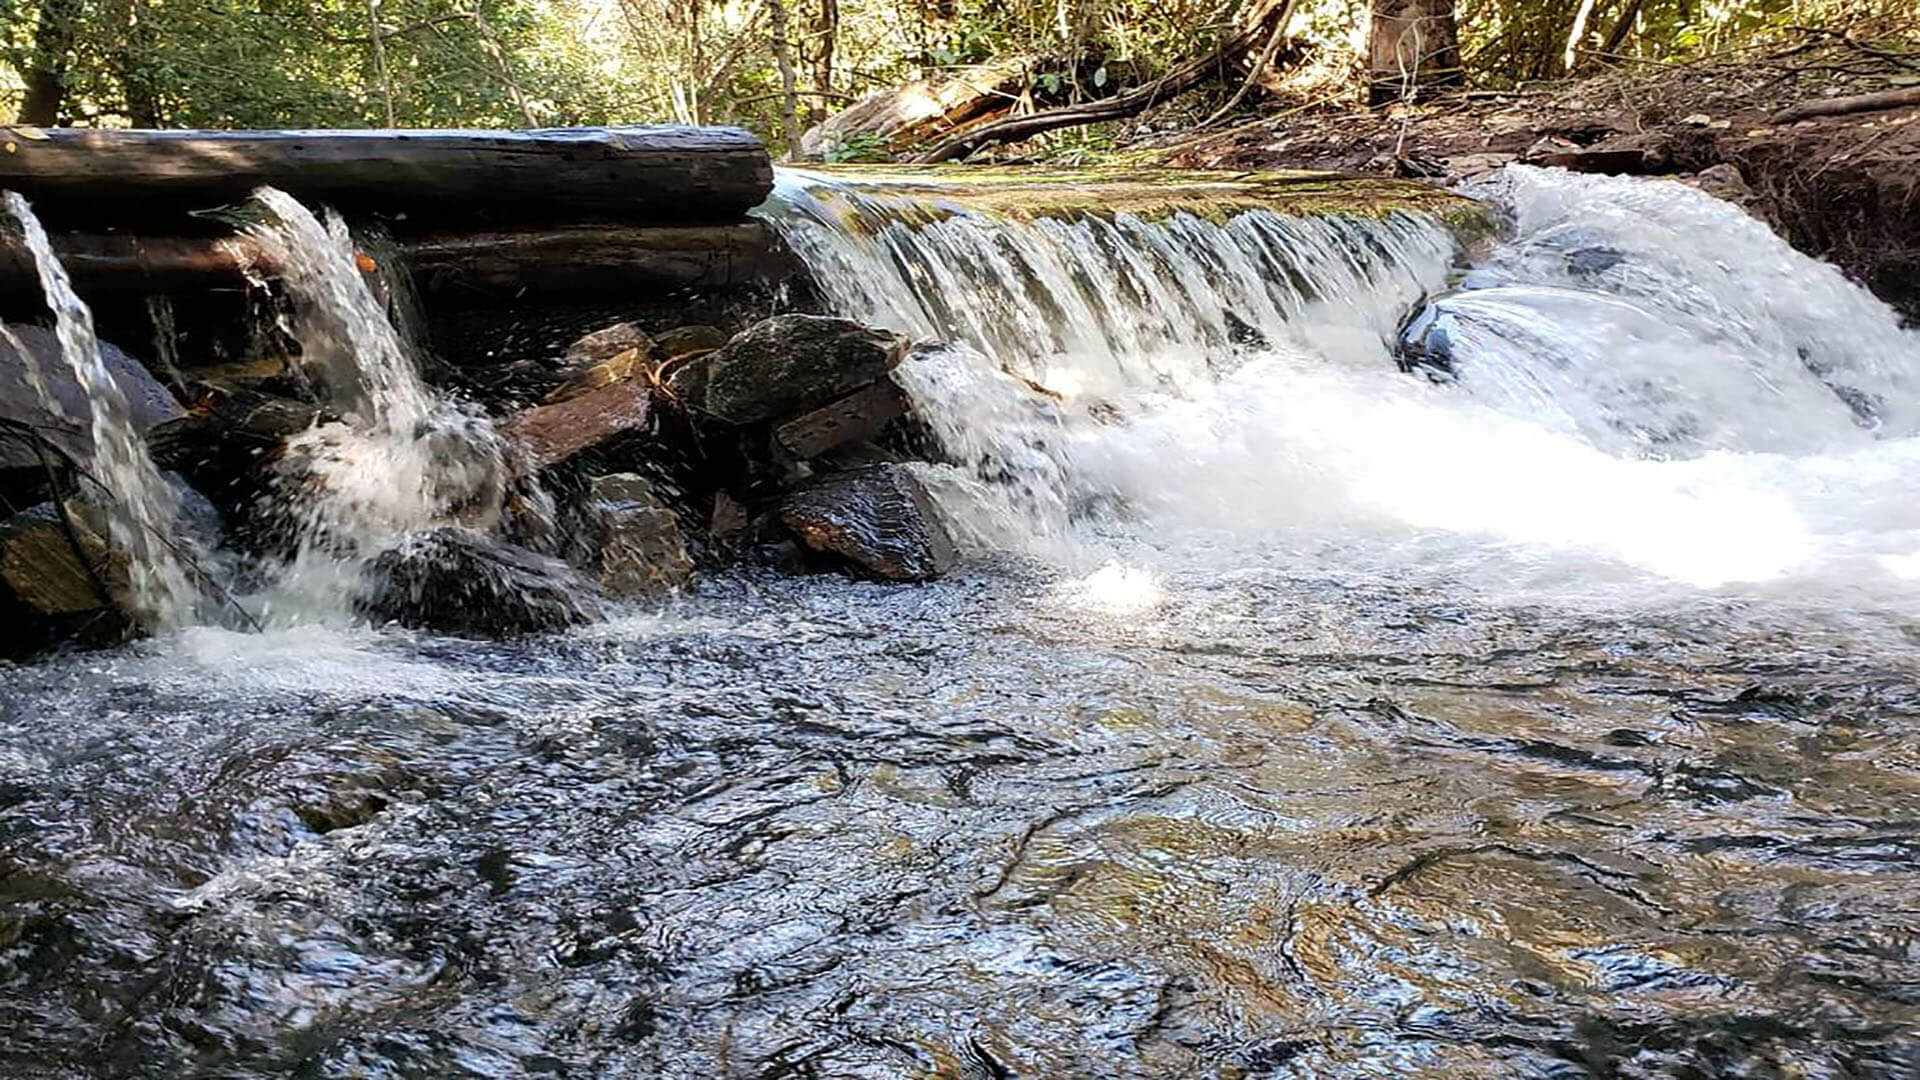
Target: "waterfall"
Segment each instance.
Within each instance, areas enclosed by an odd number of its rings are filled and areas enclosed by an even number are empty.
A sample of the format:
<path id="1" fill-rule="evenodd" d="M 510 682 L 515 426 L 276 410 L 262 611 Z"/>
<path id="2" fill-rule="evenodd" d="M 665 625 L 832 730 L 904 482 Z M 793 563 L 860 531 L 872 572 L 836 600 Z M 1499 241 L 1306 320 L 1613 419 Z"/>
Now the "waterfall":
<path id="1" fill-rule="evenodd" d="M 784 173 L 764 210 L 837 311 L 945 344 L 906 363 L 898 377 L 956 462 L 943 491 L 980 542 L 1052 555 L 1060 543 L 1125 548 L 1139 558 L 1332 558 L 1390 579 L 1414 571 L 1528 589 L 1632 579 L 1706 587 L 1821 578 L 1851 586 L 1920 588 L 1920 512 L 1908 494 L 1920 480 L 1920 342 L 1882 303 L 1730 205 L 1679 184 L 1513 167 L 1470 190 L 1507 219 L 1507 235 L 1461 274 L 1453 235 L 1428 215 L 1288 217 L 1254 209 L 1219 220 L 1084 213 L 1031 220 L 958 204 L 940 189 Z M 1395 344 L 1402 319 L 1417 309 L 1408 352 Z"/>
<path id="2" fill-rule="evenodd" d="M 103 359 L 90 311 L 75 293 L 43 227 L 26 200 L 15 192 L 4 192 L 4 204 L 19 226 L 54 318 L 61 356 L 86 398 L 90 415 L 84 419 L 90 434 L 81 468 L 103 494 L 99 504 L 112 548 L 124 554 L 128 579 L 127 607 L 143 626 L 160 632 L 190 623 L 198 597 L 177 544 L 179 497 L 153 463 L 134 424 L 128 400 Z M 16 352 L 26 359 L 28 379 L 52 414 L 63 417 L 66 411 L 49 389 L 31 350 L 16 342 Z"/>
<path id="3" fill-rule="evenodd" d="M 425 386 L 403 340 L 360 268 L 360 255 L 341 217 L 330 212 L 324 222 L 287 193 L 264 187 L 253 196 L 269 217 L 247 228 L 293 306 L 285 329 L 300 345 L 299 370 L 339 420 L 321 424 L 291 440 L 280 464 L 277 500 L 291 517 L 295 547 L 267 600 L 268 617 L 278 622 L 348 618 L 365 585 L 364 573 L 372 557 L 408 533 L 453 522 L 489 529 L 499 517 L 507 482 L 501 441 L 486 418 L 441 400 Z"/>

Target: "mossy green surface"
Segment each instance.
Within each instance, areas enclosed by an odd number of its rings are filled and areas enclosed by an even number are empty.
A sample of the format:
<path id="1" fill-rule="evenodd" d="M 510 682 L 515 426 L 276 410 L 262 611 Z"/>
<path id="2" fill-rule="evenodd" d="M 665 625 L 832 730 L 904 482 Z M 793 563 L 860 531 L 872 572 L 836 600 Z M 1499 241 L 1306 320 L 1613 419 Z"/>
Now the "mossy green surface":
<path id="1" fill-rule="evenodd" d="M 1013 166 L 838 166 L 807 171 L 873 186 L 872 194 L 884 197 L 890 188 L 923 204 L 931 216 L 942 216 L 937 208 L 942 202 L 1020 220 L 1131 216 L 1151 220 L 1183 213 L 1218 223 L 1248 210 L 1266 210 L 1290 216 L 1340 215 L 1377 217 L 1400 211 L 1433 214 L 1458 231 L 1480 233 L 1493 227 L 1486 206 L 1424 182 L 1304 171 L 1206 171 L 1113 167 L 1064 168 Z"/>

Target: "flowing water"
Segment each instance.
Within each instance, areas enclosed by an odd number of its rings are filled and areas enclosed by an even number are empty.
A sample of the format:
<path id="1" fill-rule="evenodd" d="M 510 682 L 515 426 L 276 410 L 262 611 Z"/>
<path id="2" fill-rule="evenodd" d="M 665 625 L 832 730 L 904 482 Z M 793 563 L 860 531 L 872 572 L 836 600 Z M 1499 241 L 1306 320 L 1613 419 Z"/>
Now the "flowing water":
<path id="1" fill-rule="evenodd" d="M 219 630 L 7 672 L 0 717 L 0 1074 L 43 1077 L 1915 1077 L 1920 1071 L 1920 454 L 1913 429 L 1920 342 L 1883 308 L 1725 206 L 1683 187 L 1514 169 L 1482 190 L 1513 226 L 1452 291 L 1453 239 L 1426 218 L 1030 221 L 916 203 L 911 189 L 788 176 L 770 213 L 842 311 L 946 340 L 901 375 L 952 459 L 926 471 L 978 550 L 956 577 L 914 588 L 744 572 L 711 578 L 671 607 L 551 638 L 494 645 L 309 625 L 248 636 Z M 1388 343 L 1423 293 L 1422 368 L 1401 372 Z"/>
<path id="2" fill-rule="evenodd" d="M 265 600 L 266 615 L 274 624 L 351 620 L 371 560 L 409 534 L 456 521 L 484 529 L 496 522 L 506 492 L 502 444 L 487 419 L 439 399 L 422 381 L 405 343 L 359 265 L 363 258 L 341 218 L 330 212 L 324 222 L 294 198 L 274 188 L 261 188 L 253 197 L 269 218 L 247 230 L 293 304 L 286 331 L 300 346 L 299 369 L 339 420 L 317 425 L 290 442 L 281 467 L 276 503 L 290 512 L 294 549 Z"/>
<path id="3" fill-rule="evenodd" d="M 111 545 L 126 554 L 127 602 L 132 612 L 150 629 L 165 631 L 191 622 L 198 599 L 178 540 L 179 497 L 157 469 L 133 423 L 128 399 L 102 358 L 89 309 L 74 292 L 65 270 L 52 250 L 47 234 L 25 198 L 8 191 L 0 199 L 19 229 L 54 318 L 61 356 L 84 395 L 91 415 L 71 419 L 83 421 L 89 433 L 86 458 L 80 463 L 94 490 L 88 504 L 99 507 Z M 64 416 L 64 408 L 49 388 L 32 352 L 16 340 L 14 352 L 26 362 L 28 380 L 55 416 Z"/>

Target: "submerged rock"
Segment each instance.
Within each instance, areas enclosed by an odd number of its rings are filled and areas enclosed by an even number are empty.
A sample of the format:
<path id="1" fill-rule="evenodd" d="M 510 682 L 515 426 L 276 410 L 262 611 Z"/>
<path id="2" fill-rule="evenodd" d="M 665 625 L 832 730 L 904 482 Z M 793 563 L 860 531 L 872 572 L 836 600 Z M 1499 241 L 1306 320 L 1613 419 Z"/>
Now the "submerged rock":
<path id="1" fill-rule="evenodd" d="M 928 491 L 906 466 L 883 464 L 826 477 L 788 496 L 780 505 L 779 518 L 809 550 L 847 562 L 868 575 L 891 581 L 930 581 L 948 572 L 957 560 L 955 545 Z"/>
<path id="2" fill-rule="evenodd" d="M 370 587 L 360 603 L 362 613 L 373 620 L 459 636 L 498 637 L 553 631 L 591 620 L 600 610 L 598 591 L 564 563 L 463 528 L 443 528 L 411 536 L 378 556 L 369 571 Z"/>
<path id="3" fill-rule="evenodd" d="M 669 376 L 669 388 L 688 407 L 729 423 L 743 425 L 797 415 L 828 404 L 876 382 L 895 366 L 904 352 L 905 338 L 844 319 L 805 315 L 781 315 L 756 323 L 715 351 L 688 361 Z"/>
<path id="4" fill-rule="evenodd" d="M 585 527 L 579 540 L 592 547 L 587 555 L 597 571 L 600 585 L 609 594 L 620 597 L 656 597 L 688 584 L 694 567 L 677 516 L 656 493 L 650 481 L 636 474 L 623 473 L 597 477 L 590 482 L 589 499 L 584 510 Z"/>

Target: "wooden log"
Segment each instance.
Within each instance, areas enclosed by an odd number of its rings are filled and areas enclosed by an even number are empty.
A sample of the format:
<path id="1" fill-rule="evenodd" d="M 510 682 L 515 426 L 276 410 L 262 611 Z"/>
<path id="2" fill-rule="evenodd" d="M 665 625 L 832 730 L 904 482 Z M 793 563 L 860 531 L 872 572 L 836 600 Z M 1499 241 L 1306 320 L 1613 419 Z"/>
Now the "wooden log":
<path id="1" fill-rule="evenodd" d="M 960 160 L 988 145 L 1018 142 L 1053 130 L 1129 117 L 1202 85 L 1254 50 L 1259 49 L 1271 33 L 1275 22 L 1291 16 L 1293 5 L 1282 0 L 1263 0 L 1246 22 L 1205 55 L 1183 63 L 1152 82 L 1109 98 L 993 121 L 942 142 L 916 160 L 924 165 Z"/>
<path id="2" fill-rule="evenodd" d="M 1798 104 L 1779 111 L 1769 118 L 1769 124 L 1777 126 L 1817 117 L 1847 115 L 1907 107 L 1920 107 L 1920 87 L 1903 88 L 1847 97 L 1814 100 Z"/>
<path id="3" fill-rule="evenodd" d="M 764 223 L 749 221 L 735 224 L 669 227 L 579 226 L 473 231 L 438 231 L 397 238 L 396 247 L 423 294 L 459 306 L 540 294 L 603 295 L 638 289 L 719 288 L 781 281 L 798 266 Z M 214 237 L 66 233 L 52 237 L 55 250 L 83 298 L 160 293 L 193 287 L 238 287 L 248 265 L 269 278 L 278 271 L 271 260 L 246 236 Z M 0 232 L 0 304 L 39 304 L 39 287 L 29 255 L 16 238 Z"/>
<path id="4" fill-rule="evenodd" d="M 657 126 L 506 131 L 164 131 L 0 128 L 0 187 L 25 194 L 48 225 L 97 229 L 110 222 L 153 222 L 189 210 L 240 203 L 260 185 L 277 186 L 302 199 L 342 209 L 441 222 L 643 221 L 688 224 L 738 221 L 771 191 L 771 161 L 756 137 L 741 129 Z"/>

